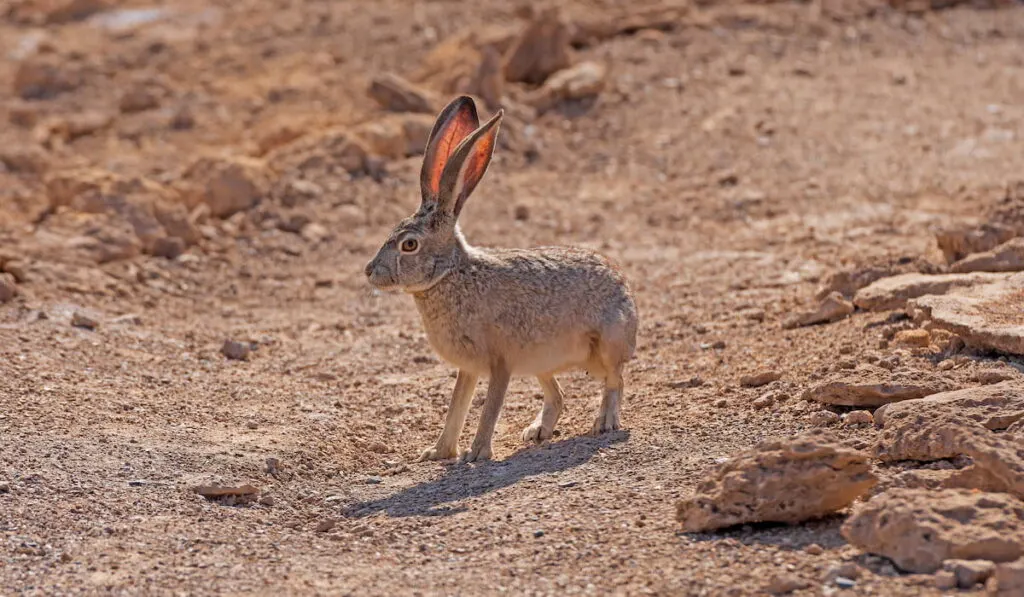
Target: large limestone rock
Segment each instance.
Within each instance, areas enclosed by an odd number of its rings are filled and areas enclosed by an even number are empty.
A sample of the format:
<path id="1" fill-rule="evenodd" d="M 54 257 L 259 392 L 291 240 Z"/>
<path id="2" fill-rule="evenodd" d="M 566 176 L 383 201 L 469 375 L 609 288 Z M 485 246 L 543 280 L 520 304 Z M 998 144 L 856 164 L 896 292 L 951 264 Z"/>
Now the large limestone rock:
<path id="1" fill-rule="evenodd" d="M 182 177 L 188 203 L 193 207 L 202 203 L 209 206 L 211 214 L 216 217 L 228 217 L 238 212 L 252 208 L 268 194 L 270 185 L 270 173 L 263 161 L 252 158 L 238 156 L 236 157 L 201 157 L 191 164 Z"/>
<path id="2" fill-rule="evenodd" d="M 1024 556 L 1024 503 L 1007 494 L 978 492 L 952 489 L 933 491 L 918 489 L 891 489 L 873 498 L 855 512 L 843 526 L 841 532 L 850 543 L 868 552 L 889 558 L 900 568 L 908 572 L 929 573 L 939 570 L 944 560 L 954 559 L 1008 562 Z"/>
<path id="3" fill-rule="evenodd" d="M 997 566 L 993 575 L 990 587 L 989 594 L 995 597 L 1018 597 L 1024 594 L 1024 558 L 1012 562 L 1004 563 Z"/>
<path id="4" fill-rule="evenodd" d="M 1001 274 L 962 274 L 970 276 L 1003 276 L 994 281 L 966 288 L 962 288 L 943 296 L 922 296 L 909 302 L 908 309 L 917 321 L 930 321 L 932 326 L 947 330 L 961 337 L 966 345 L 978 349 L 995 351 L 1024 356 L 1024 272 L 1008 276 Z"/>
<path id="5" fill-rule="evenodd" d="M 991 385 L 969 388 L 934 394 L 925 398 L 895 403 L 878 409 L 874 414 L 875 423 L 888 428 L 892 426 L 889 422 L 917 414 L 932 419 L 945 419 L 976 422 L 991 430 L 1004 430 L 1016 422 L 1024 420 L 1024 382 L 1011 380 Z"/>
<path id="6" fill-rule="evenodd" d="M 955 263 L 950 267 L 951 271 L 959 273 L 976 272 L 1013 272 L 1024 271 L 1024 237 L 1010 240 L 990 250 L 972 254 Z"/>
<path id="7" fill-rule="evenodd" d="M 920 372 L 892 372 L 876 367 L 865 367 L 855 371 L 827 380 L 807 390 L 804 394 L 804 399 L 834 405 L 864 407 L 876 407 L 895 402 L 917 399 L 930 395 L 950 390 L 954 387 L 953 382 L 941 376 L 933 376 Z"/>
<path id="8" fill-rule="evenodd" d="M 998 224 L 985 223 L 979 226 L 959 225 L 939 231 L 936 235 L 938 245 L 949 263 L 956 262 L 972 254 L 988 251 L 1016 236 L 1016 232 L 1011 227 Z"/>
<path id="9" fill-rule="evenodd" d="M 776 522 L 795 523 L 823 516 L 847 506 L 871 489 L 877 480 L 870 470 L 867 454 L 840 442 L 836 436 L 822 430 L 787 439 L 765 442 L 713 468 L 697 488 L 694 496 L 678 503 L 677 517 L 686 532 L 702 532 L 750 522 Z"/>
<path id="10" fill-rule="evenodd" d="M 855 295 L 854 304 L 859 308 L 872 311 L 882 311 L 899 309 L 905 306 L 908 300 L 928 295 L 942 295 L 955 288 L 980 286 L 985 284 L 1002 281 L 1006 278 L 1006 274 L 991 273 L 941 274 L 936 275 L 913 273 L 909 273 L 881 279 L 859 290 Z"/>

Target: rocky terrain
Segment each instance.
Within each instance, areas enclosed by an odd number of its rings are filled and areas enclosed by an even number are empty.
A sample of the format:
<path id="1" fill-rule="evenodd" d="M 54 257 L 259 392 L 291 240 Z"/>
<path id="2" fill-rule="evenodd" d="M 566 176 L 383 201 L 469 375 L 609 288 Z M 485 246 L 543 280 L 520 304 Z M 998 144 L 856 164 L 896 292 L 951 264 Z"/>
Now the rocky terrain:
<path id="1" fill-rule="evenodd" d="M 1015 1 L 819 0 L 804 2 L 573 0 L 565 3 L 270 1 L 0 0 L 0 253 L 0 594 L 719 595 L 1024 595 L 1024 167 L 1024 7 Z M 416 207 L 420 155 L 437 111 L 455 94 L 471 94 L 485 115 L 506 110 L 494 162 L 460 219 L 469 242 L 485 246 L 582 245 L 616 259 L 632 284 L 642 318 L 636 357 L 627 370 L 622 432 L 588 436 L 601 386 L 582 374 L 565 375 L 566 408 L 552 441 L 528 447 L 520 436 L 543 401 L 535 380 L 513 380 L 496 434 L 494 461 L 471 465 L 415 462 L 439 434 L 455 376 L 430 349 L 410 297 L 371 291 L 361 270 L 393 224 Z M 475 430 L 476 407 L 461 442 Z"/>

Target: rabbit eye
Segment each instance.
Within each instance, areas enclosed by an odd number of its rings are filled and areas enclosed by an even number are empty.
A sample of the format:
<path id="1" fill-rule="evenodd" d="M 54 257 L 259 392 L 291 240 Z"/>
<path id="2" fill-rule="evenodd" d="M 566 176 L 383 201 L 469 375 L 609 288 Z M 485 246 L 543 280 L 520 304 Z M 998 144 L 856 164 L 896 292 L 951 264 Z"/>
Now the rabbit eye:
<path id="1" fill-rule="evenodd" d="M 416 252 L 419 247 L 419 244 L 417 240 L 413 238 L 407 238 L 401 242 L 400 248 L 403 253 L 411 253 Z"/>

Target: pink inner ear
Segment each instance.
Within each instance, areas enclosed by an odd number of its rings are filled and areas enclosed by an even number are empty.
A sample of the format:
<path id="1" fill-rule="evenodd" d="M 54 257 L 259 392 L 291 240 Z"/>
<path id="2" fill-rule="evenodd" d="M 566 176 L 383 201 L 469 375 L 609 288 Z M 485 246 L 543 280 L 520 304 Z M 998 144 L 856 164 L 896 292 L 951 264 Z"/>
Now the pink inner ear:
<path id="1" fill-rule="evenodd" d="M 482 137 L 475 142 L 471 152 L 463 164 L 461 171 L 461 181 L 459 195 L 456 199 L 454 214 L 458 216 L 465 201 L 475 188 L 482 178 L 492 156 L 497 136 L 498 127 L 494 126 Z"/>
<path id="2" fill-rule="evenodd" d="M 476 129 L 477 123 L 472 110 L 459 110 L 440 130 L 435 145 L 429 170 L 429 189 L 436 196 L 440 191 L 440 182 L 445 166 L 461 141 L 471 134 Z"/>

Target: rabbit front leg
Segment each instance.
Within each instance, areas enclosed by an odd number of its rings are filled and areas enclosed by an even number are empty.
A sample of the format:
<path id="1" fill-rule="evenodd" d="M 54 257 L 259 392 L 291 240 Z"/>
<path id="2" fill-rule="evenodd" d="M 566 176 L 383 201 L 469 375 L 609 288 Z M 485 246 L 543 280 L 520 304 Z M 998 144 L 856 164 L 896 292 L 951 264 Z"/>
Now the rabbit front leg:
<path id="1" fill-rule="evenodd" d="M 508 369 L 502 362 L 491 367 L 490 377 L 487 394 L 477 431 L 470 450 L 463 454 L 461 460 L 465 463 L 492 459 L 492 439 L 496 424 L 502 408 L 505 395 L 510 379 L 510 373 Z"/>
<path id="2" fill-rule="evenodd" d="M 455 459 L 458 455 L 458 441 L 464 426 L 478 378 L 477 376 L 464 370 L 459 370 L 450 405 L 446 415 L 444 429 L 435 446 L 424 451 L 418 460 L 420 462 L 425 461 Z"/>

